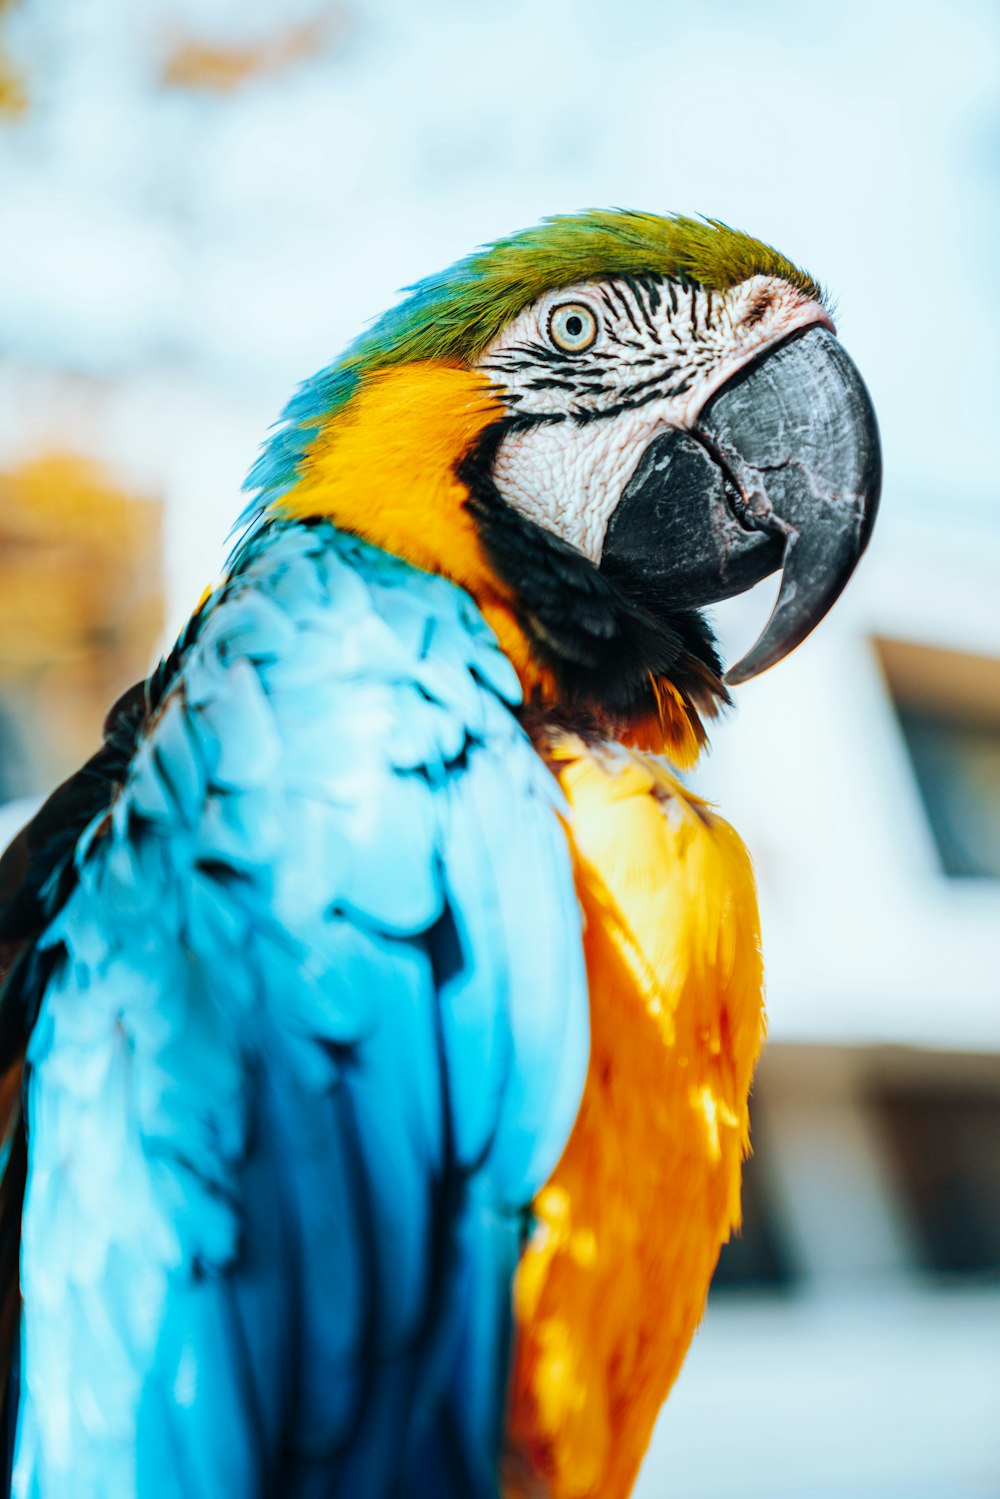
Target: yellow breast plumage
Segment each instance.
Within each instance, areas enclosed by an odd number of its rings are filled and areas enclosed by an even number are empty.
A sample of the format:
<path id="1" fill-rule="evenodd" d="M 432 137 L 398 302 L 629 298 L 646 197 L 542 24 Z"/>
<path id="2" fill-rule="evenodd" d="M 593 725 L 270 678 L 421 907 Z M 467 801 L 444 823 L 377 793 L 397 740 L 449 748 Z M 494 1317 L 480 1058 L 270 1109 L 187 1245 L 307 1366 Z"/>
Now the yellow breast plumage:
<path id="1" fill-rule="evenodd" d="M 591 998 L 592 1052 L 583 1103 L 563 1159 L 535 1204 L 537 1223 L 514 1287 L 517 1330 L 509 1428 L 511 1444 L 509 1495 L 545 1493 L 556 1499 L 617 1499 L 631 1488 L 663 1399 L 676 1377 L 702 1311 L 720 1248 L 740 1221 L 740 1173 L 748 1145 L 748 1091 L 765 1026 L 756 894 L 749 859 L 736 833 L 652 756 L 564 736 L 546 748 L 570 805 L 568 829 L 586 924 L 585 939 Z"/>

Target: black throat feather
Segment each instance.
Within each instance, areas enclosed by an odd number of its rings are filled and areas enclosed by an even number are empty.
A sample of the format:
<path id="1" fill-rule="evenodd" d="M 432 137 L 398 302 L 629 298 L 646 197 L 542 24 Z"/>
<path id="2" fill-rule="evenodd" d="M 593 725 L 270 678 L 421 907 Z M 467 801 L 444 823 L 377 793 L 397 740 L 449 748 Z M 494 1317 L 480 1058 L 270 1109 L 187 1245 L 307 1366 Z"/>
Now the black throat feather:
<path id="1" fill-rule="evenodd" d="M 511 415 L 490 426 L 456 469 L 469 494 L 469 505 L 493 569 L 514 595 L 521 625 L 541 663 L 554 674 L 568 722 L 595 721 L 617 732 L 659 713 L 658 687 L 665 683 L 677 690 L 696 733 L 701 734 L 701 716 L 713 717 L 730 699 L 722 680 L 722 666 L 711 627 L 699 610 L 674 608 L 667 599 L 639 597 L 638 582 L 621 569 L 615 572 L 597 566 L 570 544 L 520 513 L 504 500 L 493 479 L 494 460 L 502 439 L 532 419 Z"/>

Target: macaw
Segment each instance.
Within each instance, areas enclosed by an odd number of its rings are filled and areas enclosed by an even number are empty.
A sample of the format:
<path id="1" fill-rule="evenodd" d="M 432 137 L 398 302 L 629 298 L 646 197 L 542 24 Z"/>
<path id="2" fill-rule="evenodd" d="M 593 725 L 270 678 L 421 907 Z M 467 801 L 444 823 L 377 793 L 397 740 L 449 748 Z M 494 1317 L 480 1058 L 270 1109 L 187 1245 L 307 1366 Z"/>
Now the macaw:
<path id="1" fill-rule="evenodd" d="M 681 781 L 728 689 L 780 660 L 818 623 L 847 581 L 869 537 L 880 489 L 879 439 L 871 402 L 816 282 L 769 246 L 714 221 L 597 210 L 545 220 L 423 281 L 293 397 L 249 477 L 250 500 L 230 563 L 158 668 L 112 708 L 102 749 L 46 803 L 6 853 L 0 872 L 0 1102 L 4 1124 L 0 1251 L 8 1484 L 21 1499 L 238 1496 L 614 1499 L 629 1493 L 656 1417 L 699 1321 L 720 1247 L 739 1224 L 748 1091 L 764 1028 L 758 918 L 750 860 L 735 833 Z M 725 675 L 703 609 L 780 569 L 784 569 L 772 617 L 748 655 Z"/>

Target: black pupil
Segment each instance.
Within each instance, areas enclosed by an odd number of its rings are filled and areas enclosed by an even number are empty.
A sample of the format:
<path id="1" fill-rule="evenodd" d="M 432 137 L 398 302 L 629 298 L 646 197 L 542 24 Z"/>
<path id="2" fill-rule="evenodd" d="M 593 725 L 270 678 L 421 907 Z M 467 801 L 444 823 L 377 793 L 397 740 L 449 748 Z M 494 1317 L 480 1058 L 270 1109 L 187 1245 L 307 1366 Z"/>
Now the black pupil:
<path id="1" fill-rule="evenodd" d="M 583 322 L 579 315 L 574 314 L 567 317 L 565 326 L 567 334 L 571 337 L 578 337 L 583 331 Z"/>

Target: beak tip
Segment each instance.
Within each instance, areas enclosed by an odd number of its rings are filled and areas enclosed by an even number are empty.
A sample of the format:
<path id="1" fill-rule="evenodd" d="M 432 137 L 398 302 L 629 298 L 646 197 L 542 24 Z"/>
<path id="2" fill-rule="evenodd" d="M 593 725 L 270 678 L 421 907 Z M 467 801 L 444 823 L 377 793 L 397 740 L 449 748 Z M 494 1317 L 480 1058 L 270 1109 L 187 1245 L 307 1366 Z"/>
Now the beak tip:
<path id="1" fill-rule="evenodd" d="M 755 664 L 753 650 L 723 672 L 722 681 L 727 688 L 741 686 L 761 673 L 770 663 Z"/>
<path id="2" fill-rule="evenodd" d="M 773 511 L 785 524 L 781 586 L 770 617 L 754 646 L 723 674 L 726 687 L 742 685 L 787 657 L 827 614 L 852 575 L 870 537 L 880 495 L 882 467 L 878 427 L 869 394 L 853 362 L 827 329 L 811 329 L 805 336 L 780 346 L 754 373 L 716 395 L 705 412 L 720 430 L 708 432 L 718 448 L 737 450 L 750 469 L 765 474 Z M 762 405 L 780 413 L 756 429 L 759 397 Z M 758 393 L 753 382 L 763 382 Z"/>

